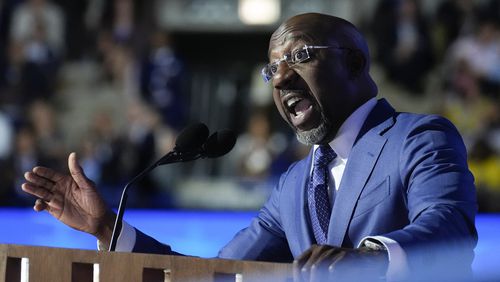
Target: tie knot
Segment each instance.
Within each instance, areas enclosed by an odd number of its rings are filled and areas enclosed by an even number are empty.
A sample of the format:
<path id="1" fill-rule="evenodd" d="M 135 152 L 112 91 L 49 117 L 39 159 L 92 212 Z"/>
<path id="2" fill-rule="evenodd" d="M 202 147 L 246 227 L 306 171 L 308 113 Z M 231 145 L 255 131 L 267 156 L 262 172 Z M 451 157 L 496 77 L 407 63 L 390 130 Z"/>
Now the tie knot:
<path id="1" fill-rule="evenodd" d="M 328 145 L 320 145 L 315 152 L 314 157 L 315 162 L 314 163 L 315 166 L 325 166 L 333 160 L 337 156 L 333 149 Z"/>

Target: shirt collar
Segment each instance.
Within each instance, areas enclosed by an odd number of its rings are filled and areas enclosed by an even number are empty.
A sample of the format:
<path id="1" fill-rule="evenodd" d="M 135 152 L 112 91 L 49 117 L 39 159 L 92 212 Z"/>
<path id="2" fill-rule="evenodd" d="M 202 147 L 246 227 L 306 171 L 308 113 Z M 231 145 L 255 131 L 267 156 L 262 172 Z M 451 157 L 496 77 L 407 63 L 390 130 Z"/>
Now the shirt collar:
<path id="1" fill-rule="evenodd" d="M 353 112 L 344 122 L 341 126 L 336 136 L 329 144 L 339 157 L 343 159 L 347 159 L 349 155 L 355 140 L 358 134 L 368 115 L 372 110 L 375 106 L 377 102 L 376 97 L 370 99 Z M 318 146 L 319 145 L 315 145 L 314 147 L 315 151 Z"/>

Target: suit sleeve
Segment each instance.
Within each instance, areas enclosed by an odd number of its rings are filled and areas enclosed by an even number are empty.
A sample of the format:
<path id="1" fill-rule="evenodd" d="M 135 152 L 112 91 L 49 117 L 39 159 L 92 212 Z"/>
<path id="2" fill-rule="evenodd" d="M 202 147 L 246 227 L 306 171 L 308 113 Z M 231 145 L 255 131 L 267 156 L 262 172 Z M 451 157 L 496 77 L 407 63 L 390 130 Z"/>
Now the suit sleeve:
<path id="1" fill-rule="evenodd" d="M 184 255 L 173 251 L 169 245 L 164 244 L 149 236 L 137 229 L 135 229 L 136 233 L 136 241 L 134 246 L 132 252 L 141 253 L 161 254 L 170 255 Z"/>
<path id="2" fill-rule="evenodd" d="M 400 175 L 406 195 L 410 224 L 402 229 L 382 235 L 398 242 L 408 255 L 410 266 L 426 268 L 431 267 L 443 268 L 442 262 L 446 262 L 458 267 L 462 265 L 470 267 L 473 257 L 473 250 L 477 241 L 477 234 L 474 221 L 477 208 L 475 192 L 474 179 L 467 166 L 466 150 L 462 140 L 456 128 L 446 119 L 434 116 L 421 119 L 408 133 L 402 147 L 399 160 Z"/>
<path id="3" fill-rule="evenodd" d="M 267 202 L 261 210 L 256 218 L 254 218 L 248 227 L 238 232 L 232 240 L 224 247 L 219 251 L 218 258 L 235 259 L 264 261 L 281 262 L 289 262 L 293 261 L 293 257 L 288 246 L 281 224 L 279 217 L 279 200 L 281 188 L 285 175 L 284 173 L 280 179 L 279 184 L 275 186 Z M 136 240 L 133 248 L 133 252 L 174 255 L 183 255 L 172 251 L 170 246 L 162 243 L 136 229 Z"/>
<path id="4" fill-rule="evenodd" d="M 219 252 L 218 257 L 229 259 L 256 260 L 261 261 L 286 262 L 294 261 L 281 224 L 279 208 L 279 200 L 282 189 L 281 188 L 288 172 L 282 175 L 279 182 L 273 190 L 267 202 L 256 217 L 252 221 L 248 227 L 238 232 L 232 240 L 224 247 Z"/>
<path id="5" fill-rule="evenodd" d="M 173 251 L 170 246 L 159 242 L 155 239 L 145 234 L 139 230 L 133 227 L 125 221 L 123 221 L 121 230 L 117 241 L 116 250 L 118 252 L 124 252 L 147 253 L 155 254 L 176 255 L 183 255 Z M 107 250 L 108 246 L 103 245 L 99 240 L 98 243 L 98 251 Z"/>

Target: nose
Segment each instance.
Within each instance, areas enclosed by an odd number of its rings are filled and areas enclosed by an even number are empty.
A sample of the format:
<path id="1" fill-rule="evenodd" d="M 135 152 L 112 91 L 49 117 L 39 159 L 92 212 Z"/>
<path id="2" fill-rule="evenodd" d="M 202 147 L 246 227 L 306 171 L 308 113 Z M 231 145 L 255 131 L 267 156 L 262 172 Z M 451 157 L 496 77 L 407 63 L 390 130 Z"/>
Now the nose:
<path id="1" fill-rule="evenodd" d="M 286 62 L 281 62 L 278 66 L 276 72 L 273 77 L 272 84 L 273 82 L 273 87 L 280 90 L 282 89 L 286 89 L 290 86 L 297 74 Z"/>

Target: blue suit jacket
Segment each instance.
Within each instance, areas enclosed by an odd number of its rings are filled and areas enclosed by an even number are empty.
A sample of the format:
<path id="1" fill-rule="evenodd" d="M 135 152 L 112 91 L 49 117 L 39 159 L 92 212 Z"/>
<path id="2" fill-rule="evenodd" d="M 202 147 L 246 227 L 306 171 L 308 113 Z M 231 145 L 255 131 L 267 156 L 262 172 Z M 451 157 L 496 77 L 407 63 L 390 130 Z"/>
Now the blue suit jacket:
<path id="1" fill-rule="evenodd" d="M 366 236 L 382 235 L 398 242 L 407 253 L 436 242 L 458 247 L 465 263 L 470 267 L 477 238 L 474 222 L 476 207 L 475 189 L 472 175 L 468 170 L 465 147 L 457 130 L 449 121 L 438 116 L 397 113 L 383 98 L 377 104 L 367 118 L 352 148 L 332 210 L 328 234 L 328 245 L 354 247 Z M 241 231 L 220 251 L 219 258 L 276 261 L 291 261 L 315 243 L 308 214 L 306 190 L 310 172 L 312 150 L 308 157 L 291 165 L 287 172 L 283 173 L 268 201 L 248 228 Z M 160 244 L 139 231 L 135 251 L 173 253 L 168 246 Z M 409 257 L 409 263 L 428 262 L 430 252 Z"/>

